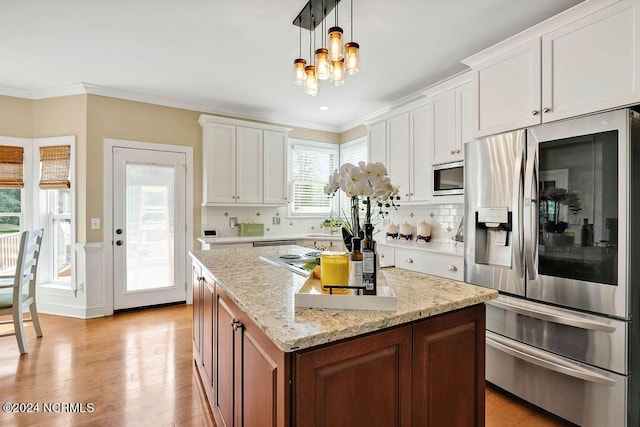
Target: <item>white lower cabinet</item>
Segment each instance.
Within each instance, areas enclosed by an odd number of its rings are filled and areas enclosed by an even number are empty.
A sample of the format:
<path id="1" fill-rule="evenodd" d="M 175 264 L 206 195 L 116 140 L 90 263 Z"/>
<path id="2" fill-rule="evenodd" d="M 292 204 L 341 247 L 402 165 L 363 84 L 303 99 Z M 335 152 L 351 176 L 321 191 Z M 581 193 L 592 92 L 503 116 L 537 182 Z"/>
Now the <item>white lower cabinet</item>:
<path id="1" fill-rule="evenodd" d="M 463 274 L 464 262 L 463 257 L 433 252 L 407 250 L 405 249 L 395 249 L 394 259 L 395 259 L 395 267 L 460 281 L 464 281 L 464 272 Z"/>
<path id="2" fill-rule="evenodd" d="M 379 258 L 378 265 L 381 267 L 391 267 L 395 265 L 395 250 L 389 246 L 377 245 L 378 260 Z"/>

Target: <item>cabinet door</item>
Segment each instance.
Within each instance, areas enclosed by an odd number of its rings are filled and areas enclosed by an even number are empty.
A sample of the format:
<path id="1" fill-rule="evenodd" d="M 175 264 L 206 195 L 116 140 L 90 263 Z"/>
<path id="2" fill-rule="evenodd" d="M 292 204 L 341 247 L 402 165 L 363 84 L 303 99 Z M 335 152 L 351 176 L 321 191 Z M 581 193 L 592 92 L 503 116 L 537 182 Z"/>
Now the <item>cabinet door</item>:
<path id="1" fill-rule="evenodd" d="M 431 129 L 433 149 L 433 164 L 449 162 L 455 159 L 458 154 L 456 151 L 456 101 L 455 90 L 451 89 L 431 98 L 432 112 L 432 120 L 430 128 Z"/>
<path id="2" fill-rule="evenodd" d="M 410 201 L 420 202 L 429 201 L 432 195 L 432 154 L 433 150 L 429 136 L 429 117 L 431 113 L 431 106 L 430 104 L 410 112 L 411 144 L 412 153 L 409 159 L 410 171 L 410 186 L 411 192 Z"/>
<path id="3" fill-rule="evenodd" d="M 411 400 L 412 330 L 411 326 L 404 326 L 310 351 L 296 353 L 294 357 L 295 382 L 294 425 L 299 427 L 322 426 L 411 426 Z"/>
<path id="4" fill-rule="evenodd" d="M 535 125 L 540 123 L 541 89 L 541 41 L 537 39 L 497 56 L 472 70 L 474 95 L 474 138 Z"/>
<path id="5" fill-rule="evenodd" d="M 637 20 L 639 6 L 632 1 L 622 1 L 583 18 L 542 37 L 543 95 L 543 121 L 551 121 L 632 103 L 640 101 L 640 74 L 638 70 L 640 45 L 637 33 L 640 24 Z"/>
<path id="6" fill-rule="evenodd" d="M 378 244 L 377 248 L 377 252 L 379 257 L 379 267 L 391 267 L 395 265 L 395 256 L 394 258 L 395 253 L 394 248 Z"/>
<path id="7" fill-rule="evenodd" d="M 416 323 L 413 330 L 413 426 L 484 426 L 485 404 L 484 376 L 485 372 L 484 345 L 485 323 L 485 305 L 481 304 L 476 306 Z"/>
<path id="8" fill-rule="evenodd" d="M 473 140 L 473 97 L 472 84 L 468 83 L 455 88 L 456 98 L 456 146 L 453 148 L 457 151 L 454 160 L 464 160 L 464 144 Z"/>
<path id="9" fill-rule="evenodd" d="M 202 302 L 202 288 L 201 269 L 198 264 L 193 264 L 192 269 L 192 279 L 193 299 L 192 330 L 192 338 L 193 342 L 194 358 L 197 364 L 201 364 L 201 342 L 202 338 L 201 333 L 201 327 L 203 311 L 201 306 Z"/>
<path id="10" fill-rule="evenodd" d="M 214 358 L 213 354 L 214 346 L 214 327 L 215 295 L 215 282 L 210 278 L 205 276 L 203 281 L 202 306 L 203 313 L 202 317 L 203 321 L 202 326 L 202 363 L 206 378 L 202 378 L 205 385 L 212 389 L 214 381 Z"/>
<path id="11" fill-rule="evenodd" d="M 285 378 L 285 355 L 250 321 L 240 314 L 241 326 L 238 330 L 242 341 L 240 360 L 241 366 L 236 367 L 241 374 L 241 405 L 237 405 L 241 411 L 237 425 L 242 425 L 256 427 L 267 427 L 284 426 L 289 413 L 285 406 L 287 382 Z"/>
<path id="12" fill-rule="evenodd" d="M 203 178 L 203 203 L 231 203 L 235 202 L 236 190 L 236 127 L 231 125 L 217 124 L 212 124 L 208 123 L 203 128 L 203 164 L 202 168 Z"/>
<path id="13" fill-rule="evenodd" d="M 237 133 L 236 160 L 237 164 L 236 179 L 236 203 L 262 203 L 263 199 L 263 151 L 262 130 L 250 128 L 237 127 Z"/>
<path id="14" fill-rule="evenodd" d="M 234 357 L 235 347 L 235 332 L 233 326 L 235 320 L 235 314 L 224 299 L 225 297 L 224 292 L 216 292 L 215 325 L 215 339 L 214 343 L 215 365 L 214 390 L 215 401 L 213 411 L 216 418 L 216 423 L 222 425 L 219 427 L 229 427 L 234 426 L 234 413 L 235 397 L 234 378 L 236 374 L 235 369 Z"/>
<path id="15" fill-rule="evenodd" d="M 264 203 L 286 204 L 287 200 L 287 178 L 286 155 L 286 148 L 287 138 L 286 134 L 280 132 L 264 131 L 264 140 L 263 144 L 264 156 L 264 160 L 263 164 L 264 170 Z"/>
<path id="16" fill-rule="evenodd" d="M 411 195 L 410 178 L 410 146 L 409 123 L 409 114 L 405 113 L 387 120 L 386 130 L 387 134 L 388 175 L 393 179 L 394 184 L 399 185 L 400 193 L 405 200 L 410 200 Z"/>
<path id="17" fill-rule="evenodd" d="M 387 156 L 386 152 L 387 148 L 386 141 L 386 121 L 376 123 L 368 128 L 368 136 L 367 145 L 369 162 L 380 162 L 387 166 Z"/>

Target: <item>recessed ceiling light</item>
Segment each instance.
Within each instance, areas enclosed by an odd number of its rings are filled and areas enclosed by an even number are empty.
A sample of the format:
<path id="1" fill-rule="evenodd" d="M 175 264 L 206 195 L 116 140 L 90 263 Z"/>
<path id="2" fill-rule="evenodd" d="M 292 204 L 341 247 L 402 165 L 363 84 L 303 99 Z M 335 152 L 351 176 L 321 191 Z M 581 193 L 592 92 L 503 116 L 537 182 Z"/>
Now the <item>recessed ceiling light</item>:
<path id="1" fill-rule="evenodd" d="M 320 105 L 319 110 L 324 111 L 326 111 L 330 108 L 327 106 L 323 106 L 325 105 L 321 106 Z"/>

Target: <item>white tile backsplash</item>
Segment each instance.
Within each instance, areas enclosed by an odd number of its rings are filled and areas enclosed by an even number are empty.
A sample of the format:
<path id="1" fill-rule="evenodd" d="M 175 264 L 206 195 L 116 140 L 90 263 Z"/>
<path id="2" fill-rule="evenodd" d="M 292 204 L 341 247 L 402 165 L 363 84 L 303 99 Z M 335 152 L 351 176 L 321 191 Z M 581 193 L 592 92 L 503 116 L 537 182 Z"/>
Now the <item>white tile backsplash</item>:
<path id="1" fill-rule="evenodd" d="M 202 220 L 201 229 L 216 228 L 220 237 L 232 237 L 238 235 L 238 229 L 229 227 L 229 217 L 237 217 L 239 223 L 264 223 L 265 236 L 272 236 L 296 234 L 325 233 L 322 225 L 324 218 L 318 218 L 308 219 L 287 217 L 287 207 L 245 207 L 227 206 L 225 207 L 202 207 L 201 216 Z M 391 209 L 387 219 L 396 224 L 402 224 L 406 222 L 413 227 L 413 239 L 415 239 L 417 224 L 424 221 L 431 225 L 432 240 L 449 240 L 456 232 L 462 218 L 464 210 L 462 204 L 435 204 L 431 205 L 413 205 L 399 206 L 397 210 Z M 376 225 L 376 239 L 381 239 L 385 236 L 386 228 L 383 224 L 383 219 L 378 217 L 373 221 Z M 280 225 L 272 225 L 272 219 L 276 216 L 280 218 Z"/>

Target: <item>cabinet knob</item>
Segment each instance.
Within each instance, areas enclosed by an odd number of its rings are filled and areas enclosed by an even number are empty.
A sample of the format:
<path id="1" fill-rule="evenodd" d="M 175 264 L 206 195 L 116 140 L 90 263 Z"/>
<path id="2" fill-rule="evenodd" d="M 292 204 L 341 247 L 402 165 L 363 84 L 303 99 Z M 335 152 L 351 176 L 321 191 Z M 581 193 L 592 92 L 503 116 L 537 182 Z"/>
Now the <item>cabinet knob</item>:
<path id="1" fill-rule="evenodd" d="M 449 271 L 453 272 L 457 271 L 457 267 L 454 265 L 449 265 L 448 268 Z"/>
<path id="2" fill-rule="evenodd" d="M 551 112 L 551 108 L 547 107 L 543 108 L 543 113 L 547 113 Z"/>
<path id="3" fill-rule="evenodd" d="M 410 194 L 409 193 L 405 193 L 405 197 L 408 197 Z"/>
<path id="4" fill-rule="evenodd" d="M 456 149 L 456 154 L 460 154 L 461 152 L 462 151 L 458 149 L 457 151 Z"/>
<path id="5" fill-rule="evenodd" d="M 234 319 L 231 324 L 234 331 L 238 331 L 237 330 L 242 328 L 243 326 L 241 322 L 237 320 Z"/>
<path id="6" fill-rule="evenodd" d="M 409 258 L 407 260 L 406 258 L 406 263 L 411 264 L 414 262 L 413 259 Z"/>
<path id="7" fill-rule="evenodd" d="M 451 155 L 455 154 L 455 150 L 451 150 L 450 153 Z"/>
<path id="8" fill-rule="evenodd" d="M 534 116 L 538 115 L 539 113 L 539 111 L 537 110 L 533 110 L 531 114 Z"/>
<path id="9" fill-rule="evenodd" d="M 380 258 L 384 258 L 384 254 L 380 254 Z"/>

